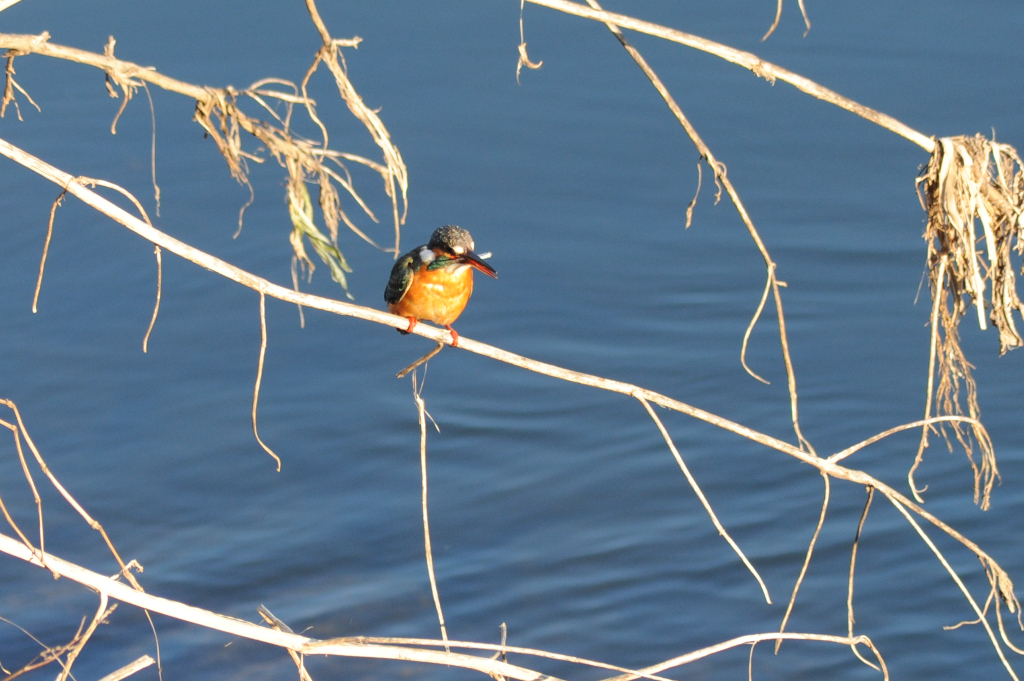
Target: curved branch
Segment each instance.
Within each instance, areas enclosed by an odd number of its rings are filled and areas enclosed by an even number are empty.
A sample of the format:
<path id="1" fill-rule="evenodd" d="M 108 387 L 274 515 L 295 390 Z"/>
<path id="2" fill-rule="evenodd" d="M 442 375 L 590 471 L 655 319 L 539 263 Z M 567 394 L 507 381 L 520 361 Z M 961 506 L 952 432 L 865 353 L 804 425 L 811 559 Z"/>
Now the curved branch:
<path id="1" fill-rule="evenodd" d="M 0 534 L 0 552 L 50 570 L 99 592 L 104 601 L 110 598 L 174 618 L 228 634 L 273 645 L 308 655 L 328 655 L 403 660 L 465 668 L 520 681 L 562 681 L 558 678 L 491 658 L 431 650 L 419 646 L 440 647 L 446 645 L 457 648 L 515 653 L 563 661 L 619 672 L 613 679 L 649 679 L 653 681 L 669 681 L 654 674 L 658 671 L 680 666 L 725 650 L 763 640 L 790 639 L 829 642 L 845 645 L 865 645 L 874 652 L 884 671 L 884 663 L 870 639 L 865 636 L 847 637 L 801 633 L 780 634 L 772 633 L 746 635 L 680 656 L 643 670 L 634 670 L 591 660 L 534 649 L 461 641 L 441 641 L 430 639 L 377 638 L 357 637 L 320 640 L 259 625 L 135 590 L 122 583 L 49 554 L 39 556 L 13 538 Z"/>
<path id="2" fill-rule="evenodd" d="M 762 60 L 754 54 L 737 49 L 687 33 L 625 15 L 592 9 L 586 6 L 564 0 L 526 0 L 532 3 L 584 18 L 617 25 L 621 27 L 661 38 L 712 54 L 732 63 L 739 65 L 770 81 L 781 80 L 814 97 L 843 108 L 883 127 L 913 142 L 930 153 L 935 149 L 935 140 L 913 129 L 894 118 L 849 99 L 802 76 L 776 65 Z"/>

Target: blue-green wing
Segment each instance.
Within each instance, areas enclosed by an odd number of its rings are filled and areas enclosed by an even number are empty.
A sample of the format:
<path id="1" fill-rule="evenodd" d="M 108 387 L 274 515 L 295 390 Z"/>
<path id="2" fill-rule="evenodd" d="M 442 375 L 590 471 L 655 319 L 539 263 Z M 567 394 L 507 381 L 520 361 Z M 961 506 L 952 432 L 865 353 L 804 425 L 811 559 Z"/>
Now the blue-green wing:
<path id="1" fill-rule="evenodd" d="M 412 282 L 414 272 L 419 269 L 421 262 L 415 251 L 400 258 L 394 265 L 384 293 L 384 301 L 389 304 L 396 304 L 404 298 Z"/>

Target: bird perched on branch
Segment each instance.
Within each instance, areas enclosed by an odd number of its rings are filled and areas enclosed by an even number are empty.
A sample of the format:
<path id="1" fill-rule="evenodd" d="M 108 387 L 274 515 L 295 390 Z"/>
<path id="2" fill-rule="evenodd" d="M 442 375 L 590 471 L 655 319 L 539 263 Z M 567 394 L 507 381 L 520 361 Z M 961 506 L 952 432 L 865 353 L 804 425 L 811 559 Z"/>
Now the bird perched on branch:
<path id="1" fill-rule="evenodd" d="M 408 330 L 397 329 L 402 334 L 412 332 L 418 321 L 426 320 L 442 325 L 452 333 L 452 347 L 457 347 L 459 336 L 451 325 L 463 311 L 473 291 L 473 268 L 497 279 L 497 272 L 483 260 L 490 254 L 479 256 L 474 252 L 475 244 L 469 232 L 463 228 L 448 225 L 436 229 L 427 244 L 415 248 L 400 258 L 394 265 L 384 295 L 390 313 L 409 318 Z"/>

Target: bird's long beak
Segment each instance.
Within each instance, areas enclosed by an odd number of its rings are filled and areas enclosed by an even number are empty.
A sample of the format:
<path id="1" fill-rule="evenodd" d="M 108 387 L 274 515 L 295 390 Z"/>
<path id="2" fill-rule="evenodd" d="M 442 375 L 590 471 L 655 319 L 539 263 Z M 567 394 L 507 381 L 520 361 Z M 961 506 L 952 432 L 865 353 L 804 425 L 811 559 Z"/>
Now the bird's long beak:
<path id="1" fill-rule="evenodd" d="M 467 251 L 462 257 L 466 262 L 474 268 L 493 278 L 497 279 L 497 274 L 495 270 L 473 251 Z"/>

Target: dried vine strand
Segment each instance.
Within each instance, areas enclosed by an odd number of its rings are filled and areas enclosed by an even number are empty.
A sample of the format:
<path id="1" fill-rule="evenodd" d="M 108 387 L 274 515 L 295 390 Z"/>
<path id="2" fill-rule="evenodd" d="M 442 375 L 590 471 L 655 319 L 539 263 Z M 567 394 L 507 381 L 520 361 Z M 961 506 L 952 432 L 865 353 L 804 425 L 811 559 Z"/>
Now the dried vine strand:
<path id="1" fill-rule="evenodd" d="M 260 438 L 257 425 L 257 411 L 264 366 L 267 344 L 267 331 L 265 307 L 265 293 L 260 290 L 260 304 L 261 342 L 257 374 L 254 389 L 251 416 L 252 427 L 255 438 L 260 445 L 276 462 L 277 471 L 280 472 L 282 463 L 280 457 L 273 452 Z"/>
<path id="2" fill-rule="evenodd" d="M 848 636 L 853 637 L 854 626 L 855 622 L 853 600 L 855 571 L 858 548 L 862 533 L 874 496 L 874 488 L 869 486 L 867 490 L 867 498 L 857 528 L 852 547 L 848 582 L 847 611 Z M 862 657 L 857 648 L 853 646 L 853 653 L 859 657 L 866 665 L 873 666 L 869 661 Z"/>
<path id="3" fill-rule="evenodd" d="M 158 317 L 162 291 L 162 252 L 159 246 L 155 244 L 154 248 L 157 270 L 156 293 L 154 308 L 150 323 L 144 336 L 143 345 L 143 353 L 148 352 L 148 342 Z"/>
<path id="4" fill-rule="evenodd" d="M 780 22 L 783 6 L 783 0 L 777 0 L 776 14 L 772 24 L 761 40 L 763 43 L 775 31 Z M 811 28 L 811 23 L 803 0 L 799 0 L 798 3 L 806 28 L 803 36 L 806 37 Z"/>
<path id="5" fill-rule="evenodd" d="M 130 570 L 131 563 L 125 564 L 102 525 L 87 512 L 59 481 L 49 468 L 28 432 L 17 405 L 12 400 L 0 398 L 0 405 L 6 406 L 13 412 L 17 423 L 16 444 L 24 472 L 35 497 L 38 509 L 40 536 L 40 545 L 37 549 L 28 544 L 24 548 L 34 554 L 42 555 L 45 551 L 41 502 L 22 450 L 20 442 L 24 439 L 37 464 L 54 487 L 65 500 L 86 522 L 89 526 L 100 534 L 120 569 L 120 574 L 131 584 L 132 588 L 142 591 L 142 588 Z"/>
<path id="6" fill-rule="evenodd" d="M 930 326 L 929 361 L 924 419 L 929 419 L 931 415 L 934 391 L 936 357 L 939 334 L 939 310 L 943 297 L 933 292 L 933 305 Z M 923 461 L 924 450 L 928 447 L 928 437 L 931 427 L 927 425 L 922 428 L 918 450 L 912 465 L 908 473 L 908 483 L 915 500 L 919 503 L 925 503 L 921 495 L 927 489 L 927 485 L 923 488 L 918 488 L 914 480 L 914 474 Z M 938 279 L 935 280 L 936 291 L 942 291 L 948 255 L 943 254 L 940 259 Z"/>
<path id="7" fill-rule="evenodd" d="M 912 526 L 948 572 L 975 612 L 989 637 L 1004 667 L 1014 681 L 1020 681 L 1006 658 L 990 625 L 973 597 L 959 576 L 940 551 L 905 507 L 889 497 L 890 501 Z"/>
<path id="8" fill-rule="evenodd" d="M 766 291 L 747 330 L 741 350 L 741 363 L 751 376 L 763 382 L 767 382 L 748 368 L 745 359 L 747 340 L 762 311 L 769 286 L 773 290 L 775 299 L 782 352 L 787 375 L 792 424 L 801 447 L 814 454 L 815 450 L 803 436 L 799 423 L 798 400 L 795 371 L 790 356 L 781 296 L 776 275 L 777 268 L 736 190 L 728 178 L 725 164 L 717 160 L 709 148 L 680 108 L 664 84 L 637 49 L 630 44 L 616 24 L 605 22 L 608 28 L 635 61 L 657 90 L 713 172 L 716 180 L 724 187 L 765 262 L 767 273 Z M 597 0 L 586 0 L 595 11 L 602 11 Z"/>
<path id="9" fill-rule="evenodd" d="M 822 473 L 824 481 L 824 496 L 818 522 L 807 549 L 804 561 L 796 581 L 785 613 L 779 628 L 779 632 L 783 633 L 793 610 L 800 587 L 808 569 L 813 555 L 814 549 L 825 520 L 830 498 L 830 482 L 828 474 Z M 777 655 L 783 639 L 777 639 L 775 646 L 775 652 Z"/>
<path id="10" fill-rule="evenodd" d="M 692 489 L 705 509 L 720 535 L 724 537 L 727 542 L 755 578 L 760 586 L 767 603 L 772 603 L 768 589 L 760 575 L 746 556 L 721 523 L 680 454 L 670 435 L 660 419 L 647 400 L 642 397 L 636 396 L 655 423 Z"/>
<path id="11" fill-rule="evenodd" d="M 420 433 L 421 498 L 426 563 L 432 595 L 439 622 L 442 639 L 447 643 L 448 636 L 434 570 L 433 558 L 429 524 L 428 501 L 427 456 L 427 430 L 426 421 L 427 413 L 422 394 L 423 383 L 417 387 L 417 374 L 413 372 L 412 377 L 413 398 L 417 408 Z M 451 651 L 446 644 L 446 653 Z"/>

